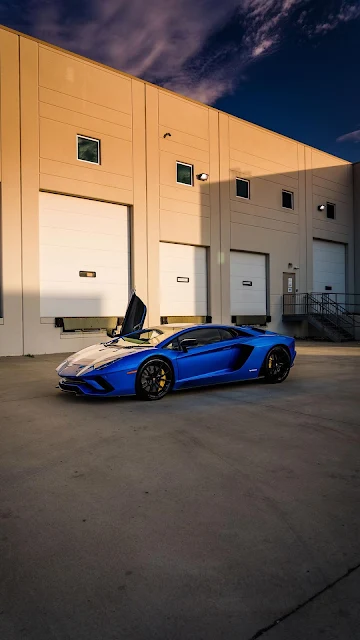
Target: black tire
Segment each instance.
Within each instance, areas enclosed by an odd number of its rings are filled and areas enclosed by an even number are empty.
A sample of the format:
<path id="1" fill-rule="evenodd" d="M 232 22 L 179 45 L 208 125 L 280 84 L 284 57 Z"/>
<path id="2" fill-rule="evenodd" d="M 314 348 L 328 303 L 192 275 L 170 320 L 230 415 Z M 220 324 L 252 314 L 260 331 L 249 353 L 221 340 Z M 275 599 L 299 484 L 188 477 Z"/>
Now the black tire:
<path id="1" fill-rule="evenodd" d="M 279 345 L 272 348 L 267 355 L 264 364 L 264 373 L 266 382 L 273 384 L 283 382 L 289 374 L 291 366 L 290 356 L 286 348 L 280 345 Z"/>
<path id="2" fill-rule="evenodd" d="M 161 358 L 154 358 L 145 362 L 140 368 L 137 374 L 136 383 L 136 394 L 140 399 L 152 401 L 161 399 L 172 389 L 174 379 L 172 367 L 167 361 Z"/>

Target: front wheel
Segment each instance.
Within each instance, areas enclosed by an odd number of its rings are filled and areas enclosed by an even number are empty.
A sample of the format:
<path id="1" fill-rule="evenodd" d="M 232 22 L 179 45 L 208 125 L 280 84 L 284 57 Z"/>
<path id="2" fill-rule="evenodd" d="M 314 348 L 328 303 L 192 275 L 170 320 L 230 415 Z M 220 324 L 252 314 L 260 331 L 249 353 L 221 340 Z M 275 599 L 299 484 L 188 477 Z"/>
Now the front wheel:
<path id="1" fill-rule="evenodd" d="M 276 346 L 270 350 L 265 359 L 265 380 L 269 383 L 279 383 L 284 381 L 289 374 L 291 366 L 290 356 L 287 350 L 281 346 Z"/>
<path id="2" fill-rule="evenodd" d="M 160 358 L 155 360 L 155 358 L 145 362 L 140 368 L 137 375 L 136 386 L 136 393 L 139 398 L 146 400 L 158 400 L 164 397 L 171 389 L 173 382 L 173 372 L 171 366 L 164 360 Z"/>

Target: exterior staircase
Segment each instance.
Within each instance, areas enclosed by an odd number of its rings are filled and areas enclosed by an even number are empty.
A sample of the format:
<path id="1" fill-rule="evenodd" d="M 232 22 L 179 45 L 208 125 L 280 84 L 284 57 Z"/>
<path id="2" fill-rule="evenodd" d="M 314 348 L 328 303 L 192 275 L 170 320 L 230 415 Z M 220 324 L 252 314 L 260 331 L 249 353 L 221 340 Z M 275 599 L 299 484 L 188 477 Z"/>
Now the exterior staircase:
<path id="1" fill-rule="evenodd" d="M 355 312 L 355 304 L 350 305 L 345 303 L 346 298 L 345 294 L 324 294 L 312 293 L 300 294 L 284 294 L 283 299 L 283 321 L 292 321 L 307 320 L 309 324 L 315 328 L 320 336 L 334 342 L 355 341 L 360 334 L 360 319 Z M 338 302 L 339 298 L 342 303 Z"/>

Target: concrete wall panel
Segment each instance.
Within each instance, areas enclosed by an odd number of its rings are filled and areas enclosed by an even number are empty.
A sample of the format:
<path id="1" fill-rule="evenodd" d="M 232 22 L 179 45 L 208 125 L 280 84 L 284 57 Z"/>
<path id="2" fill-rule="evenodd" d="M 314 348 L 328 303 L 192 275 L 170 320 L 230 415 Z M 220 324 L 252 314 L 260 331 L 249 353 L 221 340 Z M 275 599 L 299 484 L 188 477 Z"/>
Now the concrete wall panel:
<path id="1" fill-rule="evenodd" d="M 132 112 L 131 91 L 131 80 L 96 64 L 50 48 L 40 45 L 39 50 L 39 86 L 49 89 L 105 107 L 128 114 Z"/>
<path id="2" fill-rule="evenodd" d="M 20 169 L 20 107 L 19 84 L 19 37 L 5 30 L 0 30 L 0 81 L 1 85 L 0 108 L 0 117 L 1 133 L 0 137 L 2 164 L 1 207 L 1 292 L 2 296 L 1 313 L 3 324 L 0 324 L 0 355 L 18 355 L 23 353 L 22 282 L 21 212 Z"/>

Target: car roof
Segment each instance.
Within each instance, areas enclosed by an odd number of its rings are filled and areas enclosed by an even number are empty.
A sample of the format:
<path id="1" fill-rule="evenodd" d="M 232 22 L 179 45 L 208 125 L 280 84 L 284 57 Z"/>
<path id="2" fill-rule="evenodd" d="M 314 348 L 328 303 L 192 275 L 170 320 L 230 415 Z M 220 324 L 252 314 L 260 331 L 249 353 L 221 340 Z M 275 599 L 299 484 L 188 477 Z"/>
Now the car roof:
<path id="1" fill-rule="evenodd" d="M 247 325 L 234 325 L 228 324 L 206 323 L 197 324 L 183 323 L 175 323 L 173 324 L 167 324 L 150 327 L 143 330 L 157 330 L 165 334 L 171 334 L 176 332 L 180 332 L 187 329 L 219 328 L 230 329 L 235 329 L 248 330 L 250 331 L 255 330 L 258 328 Z M 259 329 L 261 331 L 266 331 L 266 329 Z"/>
<path id="2" fill-rule="evenodd" d="M 217 324 L 213 323 L 195 324 L 185 324 L 176 323 L 178 324 L 166 325 L 161 325 L 153 328 L 164 334 L 164 339 L 172 335 L 174 335 L 190 329 L 222 329 L 220 328 L 226 329 L 239 330 L 240 328 L 233 325 Z M 249 329 L 251 333 L 251 327 L 246 327 L 245 330 Z"/>
<path id="3" fill-rule="evenodd" d="M 172 332 L 176 329 L 180 330 L 188 328 L 200 326 L 205 326 L 203 325 L 197 325 L 193 323 L 172 323 L 168 324 L 160 325 L 153 327 L 150 328 L 155 329 L 156 329 L 163 332 Z"/>

